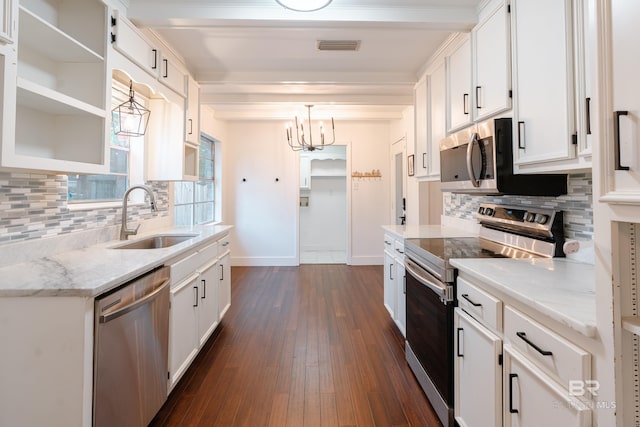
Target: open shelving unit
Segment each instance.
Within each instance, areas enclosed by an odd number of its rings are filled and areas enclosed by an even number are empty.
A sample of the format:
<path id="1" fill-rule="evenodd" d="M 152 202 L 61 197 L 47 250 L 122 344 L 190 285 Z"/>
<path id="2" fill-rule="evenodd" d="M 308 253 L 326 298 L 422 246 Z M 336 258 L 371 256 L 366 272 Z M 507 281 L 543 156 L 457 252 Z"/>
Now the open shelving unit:
<path id="1" fill-rule="evenodd" d="M 2 167 L 54 171 L 70 173 L 108 173 L 108 160 L 107 127 L 109 120 L 110 85 L 107 85 L 107 63 L 105 56 L 108 48 L 106 35 L 107 17 L 107 6 L 99 0 L 70 0 L 59 2 L 51 0 L 22 0 L 19 6 L 19 22 L 16 60 L 5 64 L 5 68 L 16 67 L 4 76 L 16 75 L 15 110 L 15 138 L 3 140 Z"/>

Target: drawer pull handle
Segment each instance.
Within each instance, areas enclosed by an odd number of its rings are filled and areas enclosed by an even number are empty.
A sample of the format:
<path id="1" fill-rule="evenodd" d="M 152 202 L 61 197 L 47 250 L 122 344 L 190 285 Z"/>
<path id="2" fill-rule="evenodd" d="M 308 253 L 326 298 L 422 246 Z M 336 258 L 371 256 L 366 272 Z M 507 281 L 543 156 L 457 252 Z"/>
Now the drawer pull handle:
<path id="1" fill-rule="evenodd" d="M 614 111 L 614 144 L 615 170 L 629 170 L 630 168 L 621 164 L 620 131 L 620 116 L 627 116 L 629 111 Z"/>
<path id="2" fill-rule="evenodd" d="M 510 414 L 519 413 L 518 409 L 514 409 L 513 404 L 513 379 L 518 377 L 518 375 L 510 372 L 509 377 L 509 410 Z"/>
<path id="3" fill-rule="evenodd" d="M 537 351 L 544 356 L 551 356 L 553 353 L 550 351 L 541 349 L 541 348 L 527 338 L 525 332 L 517 332 L 516 335 Z"/>
<path id="4" fill-rule="evenodd" d="M 477 303 L 473 301 L 469 298 L 468 294 L 462 294 L 461 296 L 471 304 L 472 306 L 477 307 L 481 307 L 482 305 L 481 303 Z"/>
<path id="5" fill-rule="evenodd" d="M 461 351 L 460 342 L 460 336 L 462 331 L 463 333 L 463 328 L 457 328 L 457 357 L 464 357 L 464 355 Z"/>

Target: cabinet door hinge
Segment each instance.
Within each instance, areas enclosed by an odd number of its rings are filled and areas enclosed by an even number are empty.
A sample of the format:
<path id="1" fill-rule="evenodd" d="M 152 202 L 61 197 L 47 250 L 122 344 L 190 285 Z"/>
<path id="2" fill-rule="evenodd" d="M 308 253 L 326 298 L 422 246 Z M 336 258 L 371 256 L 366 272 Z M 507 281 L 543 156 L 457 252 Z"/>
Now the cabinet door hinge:
<path id="1" fill-rule="evenodd" d="M 503 356 L 501 353 L 498 357 L 498 365 L 502 365 L 503 363 Z"/>
<path id="2" fill-rule="evenodd" d="M 578 143 L 578 138 L 577 133 L 574 133 L 572 136 L 572 143 L 573 145 L 577 145 Z"/>
<path id="3" fill-rule="evenodd" d="M 111 33 L 111 43 L 115 43 L 116 41 L 116 35 L 113 33 Z"/>
<path id="4" fill-rule="evenodd" d="M 111 21 L 111 27 L 116 26 L 117 22 L 116 18 L 113 16 L 110 17 Z"/>

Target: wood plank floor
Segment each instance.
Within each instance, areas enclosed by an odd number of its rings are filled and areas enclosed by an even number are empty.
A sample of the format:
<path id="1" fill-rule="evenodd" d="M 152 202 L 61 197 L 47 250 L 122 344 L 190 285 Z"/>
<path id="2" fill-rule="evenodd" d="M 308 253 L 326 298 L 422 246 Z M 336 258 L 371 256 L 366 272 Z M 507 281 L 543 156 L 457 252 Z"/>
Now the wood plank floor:
<path id="1" fill-rule="evenodd" d="M 299 267 L 233 267 L 232 272 L 232 304 L 217 335 L 208 342 L 153 421 L 151 426 L 283 426 L 440 426 L 439 421 L 404 360 L 403 339 L 383 306 L 382 266 L 303 265 Z"/>

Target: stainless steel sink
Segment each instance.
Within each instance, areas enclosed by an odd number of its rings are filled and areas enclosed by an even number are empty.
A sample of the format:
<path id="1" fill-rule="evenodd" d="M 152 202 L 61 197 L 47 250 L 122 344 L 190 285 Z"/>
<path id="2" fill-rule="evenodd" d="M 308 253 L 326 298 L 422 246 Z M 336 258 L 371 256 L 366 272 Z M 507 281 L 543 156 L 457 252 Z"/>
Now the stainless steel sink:
<path id="1" fill-rule="evenodd" d="M 185 234 L 183 235 L 157 235 L 115 246 L 111 249 L 150 249 L 167 248 L 198 236 L 197 234 Z"/>

